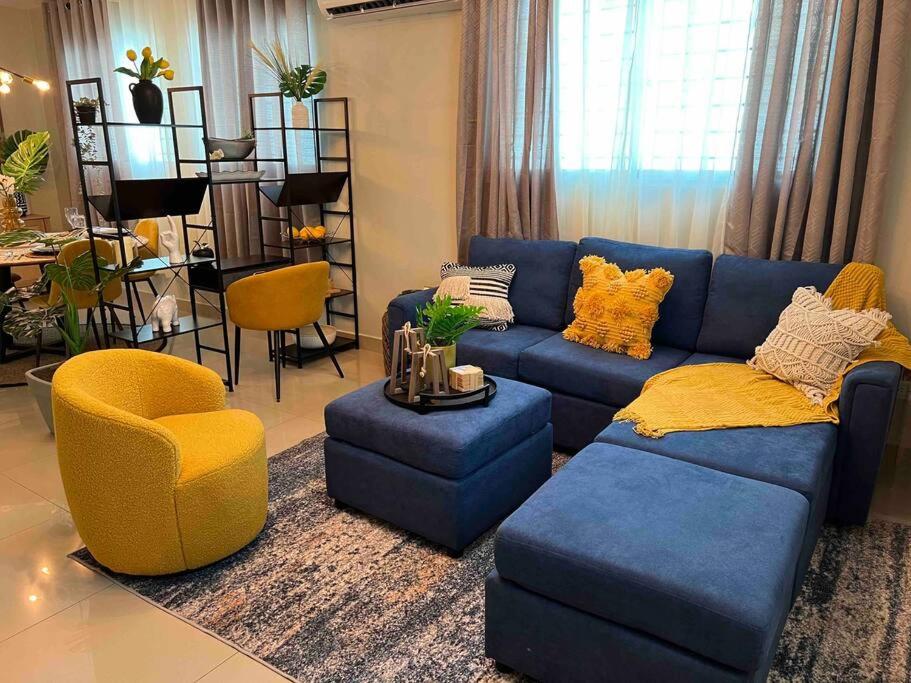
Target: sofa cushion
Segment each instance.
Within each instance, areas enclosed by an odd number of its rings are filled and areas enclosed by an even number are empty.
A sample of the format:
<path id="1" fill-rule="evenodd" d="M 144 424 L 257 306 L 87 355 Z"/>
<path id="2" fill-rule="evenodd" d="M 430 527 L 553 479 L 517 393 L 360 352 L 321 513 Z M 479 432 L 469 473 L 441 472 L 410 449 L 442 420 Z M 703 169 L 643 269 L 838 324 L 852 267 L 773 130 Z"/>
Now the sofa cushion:
<path id="1" fill-rule="evenodd" d="M 463 334 L 456 346 L 456 360 L 459 365 L 476 365 L 489 375 L 519 379 L 519 354 L 530 346 L 561 333 L 542 327 L 532 327 L 528 325 L 512 325 L 503 332 L 495 332 L 490 330 L 474 329 Z"/>
<path id="2" fill-rule="evenodd" d="M 807 522 L 807 499 L 789 489 L 626 448 L 598 443 L 586 447 L 500 526 L 495 543 L 495 566 L 501 576 L 531 591 L 630 628 L 636 629 L 747 673 L 758 669 L 770 654 L 788 610 L 800 545 Z"/>
<path id="3" fill-rule="evenodd" d="M 802 494 L 813 504 L 827 493 L 819 490 L 827 470 L 831 467 L 837 440 L 837 427 L 832 424 L 809 424 L 784 427 L 760 427 L 725 429 L 693 432 L 673 432 L 657 439 L 641 436 L 635 432 L 631 422 L 613 422 L 595 438 L 596 442 L 608 443 L 658 454 L 721 471 L 786 487 Z"/>
<path id="4" fill-rule="evenodd" d="M 615 263 L 607 263 L 601 256 L 587 256 L 580 260 L 580 268 L 583 272 L 583 285 L 577 292 L 573 306 L 577 318 L 562 332 L 565 339 L 597 348 L 627 355 L 640 359 L 647 359 L 652 353 L 651 339 L 660 304 L 673 284 L 673 275 L 664 269 L 622 271 Z"/>
<path id="5" fill-rule="evenodd" d="M 750 358 L 775 326 L 781 313 L 790 302 L 795 290 L 803 286 L 813 286 L 823 293 L 841 269 L 842 265 L 788 261 L 775 261 L 722 254 L 715 262 L 696 350 L 704 353 L 734 356 L 744 359 Z"/>
<path id="6" fill-rule="evenodd" d="M 562 329 L 571 270 L 575 267 L 574 257 L 577 244 L 566 241 L 531 241 L 511 239 L 494 239 L 475 236 L 469 244 L 469 264 L 473 266 L 491 266 L 506 263 L 515 265 L 516 269 L 509 295 L 517 324 L 549 328 L 555 330 Z"/>
<path id="7" fill-rule="evenodd" d="M 561 335 L 555 335 L 521 352 L 519 359 L 519 378 L 524 381 L 566 394 L 617 407 L 625 406 L 638 396 L 645 381 L 654 375 L 676 366 L 690 355 L 688 351 L 664 346 L 655 346 L 651 356 L 646 360 L 640 360 L 627 356 L 593 348 L 565 340 Z"/>
<path id="8" fill-rule="evenodd" d="M 452 479 L 459 479 L 470 474 L 545 427 L 549 423 L 551 410 L 551 394 L 542 388 L 498 377 L 498 392 L 488 406 L 451 411 L 439 411 L 423 414 L 396 405 L 383 396 L 384 379 L 367 385 L 329 403 L 325 409 L 326 432 L 333 438 L 383 455 L 426 472 Z"/>
<path id="9" fill-rule="evenodd" d="M 780 315 L 778 323 L 747 364 L 754 369 L 766 372 L 780 380 L 791 384 L 805 394 L 812 403 L 819 405 L 852 362 L 876 341 L 892 317 L 888 312 L 875 308 L 859 311 L 849 308 L 835 309 L 833 301 L 811 287 L 800 287 L 795 290 L 791 302 Z"/>
<path id="10" fill-rule="evenodd" d="M 518 361 L 521 351 L 545 339 L 558 333 L 551 329 L 521 325 L 512 325 L 505 331 L 499 332 L 482 329 L 473 329 L 464 334 L 457 343 L 457 363 L 462 364 L 470 364 L 479 366 L 488 374 L 514 379 L 518 379 Z"/>
<path id="11" fill-rule="evenodd" d="M 582 275 L 577 263 L 587 255 L 603 256 L 606 261 L 615 263 L 624 270 L 663 268 L 674 274 L 674 284 L 659 308 L 659 319 L 654 328 L 652 338 L 654 344 L 694 350 L 700 327 L 712 265 L 712 255 L 709 251 L 657 247 L 589 237 L 581 240 L 576 250 L 569 288 L 565 324 L 571 323 L 574 317 L 572 304 L 576 293 L 582 282 Z"/>

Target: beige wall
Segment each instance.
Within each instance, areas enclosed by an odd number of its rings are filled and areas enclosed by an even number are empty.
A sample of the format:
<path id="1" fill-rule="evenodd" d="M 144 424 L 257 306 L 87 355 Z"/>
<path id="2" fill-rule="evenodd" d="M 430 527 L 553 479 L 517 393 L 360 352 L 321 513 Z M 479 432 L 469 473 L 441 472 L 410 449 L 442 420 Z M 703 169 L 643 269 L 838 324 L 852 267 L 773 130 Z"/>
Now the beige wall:
<path id="1" fill-rule="evenodd" d="M 455 215 L 456 130 L 460 13 L 450 12 L 352 24 L 339 20 L 327 22 L 314 7 L 310 15 L 313 58 L 328 71 L 327 96 L 349 96 L 351 112 L 354 202 L 356 213 L 358 275 L 362 334 L 379 337 L 381 317 L 389 300 L 402 290 L 437 283 L 440 260 L 456 256 Z M 344 286 L 342 279 L 333 277 L 337 285 Z"/>
<path id="2" fill-rule="evenodd" d="M 64 145 L 69 144 L 68 121 L 65 129 L 60 123 L 57 105 L 59 92 L 51 62 L 49 43 L 40 6 L 36 3 L 32 6 L 22 0 L 15 6 L 5 4 L 0 0 L 0 64 L 23 74 L 42 78 L 52 83 L 52 91 L 44 93 L 18 80 L 13 84 L 11 94 L 0 97 L 4 128 L 7 134 L 24 128 L 36 131 L 47 130 L 51 133 L 52 153 L 45 184 L 30 199 L 32 213 L 50 215 L 53 228 L 63 228 L 62 211 L 67 201 Z"/>
<path id="3" fill-rule="evenodd" d="M 896 325 L 906 335 L 911 334 L 911 41 L 908 41 L 909 52 L 906 56 L 905 77 L 905 86 L 895 133 L 895 144 L 886 198 L 886 204 L 879 239 L 876 262 L 886 272 L 887 304 Z"/>

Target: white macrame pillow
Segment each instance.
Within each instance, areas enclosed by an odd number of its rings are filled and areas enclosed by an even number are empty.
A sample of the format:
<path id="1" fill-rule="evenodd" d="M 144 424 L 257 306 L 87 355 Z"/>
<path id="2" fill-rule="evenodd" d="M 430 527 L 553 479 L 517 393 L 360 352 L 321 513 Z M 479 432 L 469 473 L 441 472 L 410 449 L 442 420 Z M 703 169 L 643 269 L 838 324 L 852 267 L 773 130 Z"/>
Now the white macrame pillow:
<path id="1" fill-rule="evenodd" d="M 481 316 L 482 322 L 481 327 L 497 331 L 505 331 L 509 323 L 514 322 L 514 312 L 508 299 L 509 289 L 516 270 L 514 264 L 504 264 L 486 267 L 472 267 L 446 262 L 441 267 L 441 283 L 434 298 L 450 296 L 454 305 L 481 306 L 485 309 Z"/>
<path id="2" fill-rule="evenodd" d="M 747 362 L 750 367 L 766 372 L 797 387 L 815 404 L 821 404 L 832 386 L 850 363 L 869 347 L 876 344 L 876 339 L 886 327 L 892 315 L 879 309 L 856 311 L 849 309 L 833 309 L 832 301 L 812 287 L 801 287 L 794 292 L 791 303 L 782 312 L 776 325 L 763 344 L 756 348 L 754 357 Z"/>

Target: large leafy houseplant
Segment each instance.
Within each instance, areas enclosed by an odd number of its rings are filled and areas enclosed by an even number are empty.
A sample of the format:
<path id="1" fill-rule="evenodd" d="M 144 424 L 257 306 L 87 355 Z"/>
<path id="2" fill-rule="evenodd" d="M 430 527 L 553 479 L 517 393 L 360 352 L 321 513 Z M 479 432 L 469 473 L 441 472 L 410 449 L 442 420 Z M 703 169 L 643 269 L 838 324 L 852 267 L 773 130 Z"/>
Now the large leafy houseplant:
<path id="1" fill-rule="evenodd" d="M 47 131 L 37 133 L 27 130 L 20 130 L 4 138 L 0 138 L 0 230 L 15 230 L 21 226 L 18 210 L 15 199 L 15 193 L 30 194 L 38 188 L 43 180 L 43 176 L 48 164 L 50 135 Z"/>
<path id="2" fill-rule="evenodd" d="M 72 259 L 68 264 L 56 263 L 47 265 L 42 276 L 35 284 L 24 290 L 11 289 L 6 292 L 0 292 L 0 310 L 7 308 L 3 323 L 4 331 L 16 338 L 36 338 L 44 329 L 57 328 L 63 340 L 68 358 L 85 351 L 89 331 L 80 323 L 79 310 L 68 294 L 72 291 L 99 293 L 111 282 L 122 277 L 142 263 L 139 257 L 128 265 L 106 270 L 107 262 L 103 257 L 96 257 L 100 275 L 96 278 L 92 251 L 86 251 Z M 74 238 L 57 238 L 33 231 L 19 230 L 0 235 L 0 247 L 18 246 L 22 244 L 38 243 L 60 246 Z M 43 293 L 51 282 L 60 286 L 60 299 L 44 307 L 30 308 L 17 306 Z"/>

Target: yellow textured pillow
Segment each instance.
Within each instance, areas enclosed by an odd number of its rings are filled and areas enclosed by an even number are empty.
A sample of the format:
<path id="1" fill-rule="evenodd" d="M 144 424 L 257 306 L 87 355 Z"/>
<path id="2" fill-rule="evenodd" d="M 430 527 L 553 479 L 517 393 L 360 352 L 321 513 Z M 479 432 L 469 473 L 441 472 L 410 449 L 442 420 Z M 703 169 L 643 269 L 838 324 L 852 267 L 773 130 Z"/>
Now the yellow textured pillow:
<path id="1" fill-rule="evenodd" d="M 624 272 L 615 263 L 606 263 L 603 257 L 589 255 L 581 259 L 579 265 L 583 275 L 583 282 L 574 299 L 575 319 L 563 333 L 564 339 L 645 360 L 652 354 L 651 333 L 658 316 L 658 307 L 673 284 L 674 276 L 663 268 L 656 268 L 649 271 L 642 269 Z"/>

